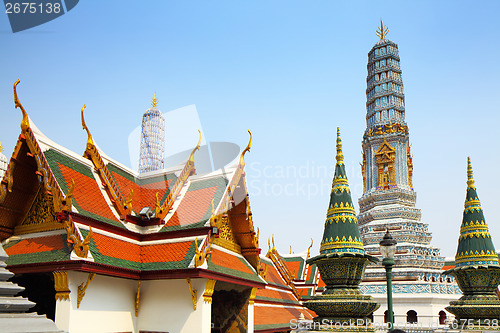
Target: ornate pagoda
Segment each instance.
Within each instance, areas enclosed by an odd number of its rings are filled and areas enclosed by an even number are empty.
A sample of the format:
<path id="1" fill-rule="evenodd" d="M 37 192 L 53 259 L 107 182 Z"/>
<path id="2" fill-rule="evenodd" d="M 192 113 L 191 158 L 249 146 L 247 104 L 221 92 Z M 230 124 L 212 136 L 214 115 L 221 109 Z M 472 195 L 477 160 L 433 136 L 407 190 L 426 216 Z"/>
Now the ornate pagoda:
<path id="1" fill-rule="evenodd" d="M 413 186 L 413 164 L 409 141 L 409 130 L 405 118 L 405 100 L 398 45 L 387 38 L 388 29 L 382 23 L 377 32 L 379 40 L 368 53 L 366 101 L 366 128 L 362 143 L 363 161 L 362 165 L 363 187 L 363 194 L 359 200 L 359 209 L 358 222 L 363 243 L 368 254 L 380 255 L 379 244 L 388 228 L 397 243 L 394 271 L 394 308 L 396 322 L 417 322 L 417 314 L 436 318 L 449 301 L 458 297 L 459 291 L 452 278 L 446 278 L 440 274 L 445 260 L 440 254 L 440 249 L 430 245 L 431 237 L 427 224 L 422 222 L 420 209 L 415 207 L 416 195 Z M 381 265 L 367 267 L 364 283 L 361 287 L 362 292 L 373 295 L 381 304 L 385 304 L 386 287 L 385 282 L 385 271 Z M 383 316 L 383 306 L 375 316 Z M 433 306 L 429 307 L 423 304 L 432 301 Z M 411 310 L 411 318 L 406 317 Z"/>
<path id="2" fill-rule="evenodd" d="M 498 329 L 498 322 L 500 315 L 500 301 L 495 293 L 500 281 L 500 270 L 499 261 L 486 223 L 483 215 L 483 211 L 476 191 L 470 159 L 468 158 L 467 179 L 467 190 L 462 221 L 455 262 L 455 267 L 444 273 L 454 276 L 463 294 L 459 300 L 450 302 L 450 306 L 445 309 L 454 314 L 457 320 L 466 319 L 468 324 L 479 325 L 485 328 L 489 327 Z"/>
<path id="3" fill-rule="evenodd" d="M 325 323 L 325 321 L 336 324 L 336 326 L 325 327 L 327 329 L 338 327 L 339 323 L 360 331 L 374 331 L 374 327 L 365 324 L 369 321 L 368 317 L 380 306 L 368 295 L 364 295 L 358 290 L 358 286 L 362 279 L 366 267 L 370 261 L 377 262 L 376 258 L 365 254 L 358 227 L 357 219 L 352 201 L 344 164 L 340 134 L 337 127 L 337 150 L 335 172 L 332 184 L 332 188 L 322 241 L 319 255 L 307 260 L 307 264 L 314 264 L 319 268 L 321 279 L 325 282 L 326 287 L 322 294 L 313 297 L 303 304 L 318 315 L 314 319 L 314 323 Z M 366 325 L 356 327 L 352 326 L 362 322 Z"/>

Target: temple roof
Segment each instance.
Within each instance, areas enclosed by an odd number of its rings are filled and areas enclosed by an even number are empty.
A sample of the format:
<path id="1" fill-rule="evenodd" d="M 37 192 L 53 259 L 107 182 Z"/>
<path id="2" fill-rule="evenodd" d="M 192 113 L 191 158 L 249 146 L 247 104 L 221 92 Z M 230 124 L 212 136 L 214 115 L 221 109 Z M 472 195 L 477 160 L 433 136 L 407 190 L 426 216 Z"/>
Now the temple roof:
<path id="1" fill-rule="evenodd" d="M 364 254 L 364 248 L 361 239 L 354 207 L 352 201 L 344 164 L 343 159 L 342 146 L 339 127 L 337 129 L 337 152 L 334 179 L 333 177 L 332 187 L 323 236 L 320 249 L 320 254 L 337 253 L 337 254 L 348 253 Z"/>
<path id="2" fill-rule="evenodd" d="M 284 259 L 274 250 L 271 259 L 269 254 L 265 257 L 261 257 L 261 262 L 263 265 L 267 284 L 265 288 L 257 290 L 255 301 L 255 321 L 255 331 L 269 332 L 282 331 L 286 331 L 290 329 L 291 319 L 298 320 L 302 314 L 306 320 L 310 320 L 316 315 L 301 305 L 299 297 L 292 288 L 293 284 L 292 281 L 287 281 L 288 278 L 286 270 L 277 269 L 276 259 L 280 260 Z"/>
<path id="3" fill-rule="evenodd" d="M 209 174 L 197 175 L 194 165 L 195 155 L 200 145 L 201 137 L 185 163 L 172 168 L 140 174 L 111 159 L 97 146 L 84 120 L 82 107 L 82 125 L 88 136 L 84 155 L 77 154 L 52 141 L 39 130 L 28 116 L 17 96 L 16 83 L 14 87 L 15 104 L 22 112 L 21 133 L 0 186 L 0 237 L 4 242 L 12 269 L 21 272 L 64 270 L 90 271 L 108 275 L 138 279 L 204 277 L 252 286 L 262 286 L 266 283 L 260 276 L 258 235 L 253 225 L 244 172 L 244 154 L 250 150 L 250 142 L 236 163 Z M 140 213 L 145 207 L 150 209 L 148 213 Z"/>
<path id="4" fill-rule="evenodd" d="M 456 267 L 470 266 L 475 265 L 499 265 L 498 256 L 493 245 L 489 231 L 488 226 L 485 221 L 479 198 L 476 190 L 470 158 L 468 156 L 467 177 L 467 185 L 466 198 L 464 206 L 463 218 L 460 230 L 460 236 L 455 261 Z"/>

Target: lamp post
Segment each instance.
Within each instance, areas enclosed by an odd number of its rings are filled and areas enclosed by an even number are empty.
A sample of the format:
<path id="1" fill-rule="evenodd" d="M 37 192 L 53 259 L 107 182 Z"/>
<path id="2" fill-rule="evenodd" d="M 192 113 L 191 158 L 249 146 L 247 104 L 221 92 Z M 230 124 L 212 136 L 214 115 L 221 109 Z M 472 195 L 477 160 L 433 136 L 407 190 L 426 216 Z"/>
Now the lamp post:
<path id="1" fill-rule="evenodd" d="M 392 293 L 392 268 L 394 264 L 394 257 L 397 243 L 392 237 L 387 228 L 387 231 L 380 243 L 380 251 L 382 255 L 383 259 L 382 264 L 385 268 L 386 272 L 387 284 L 387 292 L 388 314 L 388 321 L 390 324 L 389 328 L 392 329 L 394 328 L 394 318 L 393 314 Z"/>

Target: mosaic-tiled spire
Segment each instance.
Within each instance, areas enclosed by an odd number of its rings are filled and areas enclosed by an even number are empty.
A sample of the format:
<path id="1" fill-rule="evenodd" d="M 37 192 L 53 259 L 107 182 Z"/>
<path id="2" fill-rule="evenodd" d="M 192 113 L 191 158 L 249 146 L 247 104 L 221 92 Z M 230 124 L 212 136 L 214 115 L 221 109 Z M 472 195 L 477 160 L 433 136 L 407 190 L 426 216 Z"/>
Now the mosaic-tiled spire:
<path id="1" fill-rule="evenodd" d="M 329 206 L 326 219 L 324 232 L 320 249 L 320 254 L 337 253 L 357 253 L 364 254 L 364 249 L 359 232 L 357 220 L 353 204 L 346 174 L 339 127 L 337 130 L 337 150 L 335 172 L 332 184 L 332 188 Z"/>
<path id="2" fill-rule="evenodd" d="M 142 122 L 140 150 L 139 173 L 141 173 L 164 169 L 165 132 L 165 120 L 161 112 L 157 107 L 158 101 L 155 94 L 152 100 L 152 107 L 150 108 L 144 113 Z"/>
<path id="3" fill-rule="evenodd" d="M 391 123 L 404 124 L 404 119 L 405 113 L 402 74 L 400 66 L 400 61 L 397 44 L 386 38 L 388 30 L 381 21 L 381 28 L 378 29 L 383 33 L 376 32 L 380 39 L 368 54 L 369 59 L 367 68 L 368 70 L 366 95 L 367 97 L 367 114 L 366 119 L 368 128 L 373 128 L 377 125 Z"/>
<path id="4" fill-rule="evenodd" d="M 460 230 L 460 236 L 455 261 L 456 267 L 475 265 L 499 265 L 498 256 L 493 245 L 489 231 L 483 215 L 483 211 L 476 190 L 473 177 L 473 173 L 470 160 L 468 156 L 467 177 L 468 175 L 466 198 L 464 208 L 463 219 Z"/>

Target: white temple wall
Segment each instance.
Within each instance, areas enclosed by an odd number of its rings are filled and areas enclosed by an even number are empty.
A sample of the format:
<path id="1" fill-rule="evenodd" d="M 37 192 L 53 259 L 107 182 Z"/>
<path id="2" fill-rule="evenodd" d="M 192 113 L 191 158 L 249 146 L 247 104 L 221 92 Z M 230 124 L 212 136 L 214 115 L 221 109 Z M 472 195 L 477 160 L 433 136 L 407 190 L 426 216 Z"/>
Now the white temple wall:
<path id="1" fill-rule="evenodd" d="M 204 303 L 203 295 L 207 279 L 191 279 L 191 284 L 193 288 L 197 290 L 197 309 L 194 311 L 190 291 L 186 279 L 176 279 L 174 280 L 160 280 L 142 281 L 141 286 L 141 293 L 139 310 L 138 327 L 139 331 L 150 331 L 176 333 L 189 333 L 193 332 L 206 333 L 210 333 L 211 329 L 211 303 Z"/>
<path id="2" fill-rule="evenodd" d="M 78 286 L 86 282 L 90 273 L 76 272 L 68 271 L 68 275 L 70 294 L 70 300 L 58 300 L 56 303 L 56 324 L 59 328 L 72 333 L 86 333 L 91 332 L 95 333 L 106 332 L 136 332 L 135 302 L 137 287 L 137 281 L 112 277 L 96 274 L 93 280 L 89 283 L 78 309 L 77 304 Z"/>
<path id="3" fill-rule="evenodd" d="M 439 312 L 444 310 L 448 319 L 454 319 L 453 315 L 444 309 L 449 306 L 449 302 L 457 299 L 462 295 L 430 295 L 408 294 L 393 294 L 393 309 L 395 317 L 395 326 L 410 329 L 413 327 L 420 328 L 439 328 Z M 384 324 L 384 313 L 387 309 L 387 294 L 379 294 L 377 295 L 372 295 L 376 301 L 380 304 L 380 308 L 374 312 L 373 320 L 375 324 L 380 325 Z M 411 310 L 416 311 L 417 315 L 417 323 L 412 326 L 407 323 L 407 312 Z"/>

